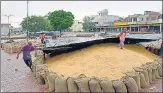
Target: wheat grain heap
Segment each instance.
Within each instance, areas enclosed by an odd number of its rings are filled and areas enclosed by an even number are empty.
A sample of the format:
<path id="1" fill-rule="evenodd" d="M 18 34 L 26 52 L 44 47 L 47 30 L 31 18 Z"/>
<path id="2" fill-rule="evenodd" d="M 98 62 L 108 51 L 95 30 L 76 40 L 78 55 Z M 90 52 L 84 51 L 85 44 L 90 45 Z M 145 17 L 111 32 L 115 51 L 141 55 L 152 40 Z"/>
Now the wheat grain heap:
<path id="1" fill-rule="evenodd" d="M 122 74 L 128 71 L 133 71 L 133 67 L 139 67 L 143 64 L 149 62 L 153 62 L 153 61 L 157 56 L 144 49 L 143 47 L 135 45 L 125 45 L 125 49 L 123 50 L 119 49 L 119 47 L 115 44 L 99 44 L 101 45 L 96 45 L 83 49 L 69 53 L 56 56 L 45 61 L 48 65 L 48 70 L 54 72 L 59 73 L 65 76 L 71 76 L 75 77 L 79 75 L 80 74 L 84 74 L 90 77 L 92 76 L 101 77 L 107 77 L 111 79 L 120 79 L 125 74 Z"/>

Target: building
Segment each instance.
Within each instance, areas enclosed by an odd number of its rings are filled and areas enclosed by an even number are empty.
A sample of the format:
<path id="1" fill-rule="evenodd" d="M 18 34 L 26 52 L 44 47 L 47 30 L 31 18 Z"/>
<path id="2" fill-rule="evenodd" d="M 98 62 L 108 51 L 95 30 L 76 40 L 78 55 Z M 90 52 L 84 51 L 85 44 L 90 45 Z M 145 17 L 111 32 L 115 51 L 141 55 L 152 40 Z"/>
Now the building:
<path id="1" fill-rule="evenodd" d="M 137 32 L 142 31 L 154 32 L 152 31 L 160 32 L 162 29 L 162 25 L 161 27 L 162 23 L 162 14 L 159 13 L 161 12 L 149 11 L 144 11 L 144 14 L 138 14 L 130 15 L 127 17 L 125 19 L 126 22 L 122 21 L 124 22 L 118 21 L 119 22 L 115 21 L 114 23 L 114 27 L 118 28 L 116 29 L 121 29 L 121 31 L 123 27 L 128 27 L 126 28 L 130 31 L 139 31 Z"/>
<path id="2" fill-rule="evenodd" d="M 11 31 L 12 36 L 13 35 L 18 34 L 23 34 L 23 32 L 22 28 L 13 28 Z"/>
<path id="3" fill-rule="evenodd" d="M 11 25 L 11 24 L 10 24 L 5 23 L 1 24 L 1 35 L 5 36 L 8 35 L 9 35 L 10 32 L 10 35 L 21 34 L 23 33 L 22 28 L 15 28 L 12 26 Z"/>
<path id="4" fill-rule="evenodd" d="M 81 21 L 77 20 L 75 20 L 73 24 L 70 28 L 70 31 L 78 32 L 85 31 L 83 29 L 83 25 Z"/>
<path id="5" fill-rule="evenodd" d="M 12 28 L 11 24 L 3 23 L 1 25 L 1 35 L 9 35 L 9 32 L 12 30 L 13 26 Z"/>
<path id="6" fill-rule="evenodd" d="M 90 16 L 93 20 L 91 21 L 95 23 L 95 27 L 91 29 L 94 31 L 111 31 L 115 30 L 113 27 L 113 22 L 120 19 L 120 17 L 115 15 L 108 15 L 108 10 L 106 9 L 103 10 L 98 12 L 98 15 L 94 15 Z"/>

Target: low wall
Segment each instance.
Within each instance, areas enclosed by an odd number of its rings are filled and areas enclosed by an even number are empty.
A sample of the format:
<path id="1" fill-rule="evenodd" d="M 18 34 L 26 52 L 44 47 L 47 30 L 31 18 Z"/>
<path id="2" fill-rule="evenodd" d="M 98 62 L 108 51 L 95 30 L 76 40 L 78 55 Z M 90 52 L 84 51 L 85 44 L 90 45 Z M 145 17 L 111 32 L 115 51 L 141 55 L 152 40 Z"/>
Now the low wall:
<path id="1" fill-rule="evenodd" d="M 43 58 L 42 56 L 38 56 L 34 61 L 33 59 L 33 74 L 36 79 L 37 79 L 37 83 L 46 87 L 48 92 L 56 92 L 54 93 L 61 92 L 92 92 L 90 93 L 98 92 L 102 93 L 103 92 L 108 92 L 117 93 L 122 92 L 126 93 L 137 92 L 144 92 L 143 89 L 146 88 L 150 87 L 150 85 L 154 83 L 157 79 L 162 79 L 162 60 L 161 58 L 157 59 L 153 62 L 148 62 L 145 64 L 143 64 L 139 67 L 133 67 L 134 71 L 124 73 L 124 77 L 123 75 L 122 78 L 118 80 L 111 80 L 108 78 L 89 77 L 88 77 L 83 74 L 82 74 L 77 77 L 64 77 L 66 76 L 59 74 L 61 73 L 50 72 L 48 71 L 48 67 L 45 63 L 44 65 Z"/>

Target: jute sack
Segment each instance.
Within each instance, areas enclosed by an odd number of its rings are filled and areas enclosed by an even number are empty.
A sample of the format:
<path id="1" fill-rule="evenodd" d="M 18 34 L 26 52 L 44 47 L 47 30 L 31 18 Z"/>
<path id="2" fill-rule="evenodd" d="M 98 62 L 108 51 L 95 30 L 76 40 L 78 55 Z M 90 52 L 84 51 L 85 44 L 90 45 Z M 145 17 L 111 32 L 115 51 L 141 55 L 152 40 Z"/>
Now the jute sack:
<path id="1" fill-rule="evenodd" d="M 55 79 L 56 79 L 58 75 L 57 74 L 53 72 L 50 72 L 46 74 L 47 82 L 48 80 L 48 84 L 49 88 L 48 86 L 48 92 L 53 92 L 55 89 Z"/>
<path id="2" fill-rule="evenodd" d="M 147 82 L 146 82 L 144 74 L 143 75 L 140 71 L 139 75 L 140 73 L 140 82 L 141 88 L 145 88 L 149 87 L 149 83 L 148 85 Z"/>
<path id="3" fill-rule="evenodd" d="M 68 92 L 71 93 L 77 93 L 78 92 L 78 88 L 75 82 L 75 78 L 71 77 L 68 77 L 66 81 L 68 89 Z"/>
<path id="4" fill-rule="evenodd" d="M 80 92 L 90 92 L 89 86 L 88 85 L 88 81 L 91 79 L 87 77 L 82 74 L 83 75 L 79 75 L 79 77 L 75 80 L 75 84 L 76 83 L 79 90 L 77 91 Z"/>
<path id="5" fill-rule="evenodd" d="M 100 92 L 102 92 L 99 81 L 100 80 L 94 77 L 93 77 L 89 80 L 88 84 L 89 82 L 89 86 L 91 93 Z"/>
<path id="6" fill-rule="evenodd" d="M 142 89 L 140 83 L 140 77 L 139 73 L 141 72 L 126 72 L 125 74 L 130 77 L 134 79 L 137 85 L 139 91 L 143 90 Z"/>
<path id="7" fill-rule="evenodd" d="M 112 84 L 111 80 L 110 80 L 106 78 L 102 78 L 101 80 L 100 78 L 100 85 L 102 89 L 102 90 L 104 93 L 107 92 L 108 93 L 108 92 L 112 93 L 116 92 L 115 91 Z"/>
<path id="8" fill-rule="evenodd" d="M 155 69 L 157 68 L 152 65 L 153 63 L 154 62 L 149 62 L 145 64 L 149 67 L 147 68 L 151 68 L 149 70 L 149 78 L 150 76 L 149 80 L 150 78 L 150 83 L 153 83 L 154 80 L 156 80 L 155 74 L 156 76 L 156 72 Z M 151 81 L 151 79 L 152 79 L 152 80 Z"/>
<path id="9" fill-rule="evenodd" d="M 152 80 L 152 69 L 150 65 L 154 63 L 152 62 L 147 62 L 149 63 L 144 64 L 146 65 L 140 66 L 146 69 L 148 73 L 149 81 L 149 83 L 153 83 Z"/>
<path id="10" fill-rule="evenodd" d="M 143 76 L 145 79 L 144 79 L 145 81 L 142 82 L 142 83 L 145 82 L 145 84 L 147 84 L 149 86 L 149 77 L 148 77 L 148 74 L 147 71 L 144 68 L 141 67 L 135 67 L 133 68 L 136 72 L 141 72 L 143 74 Z M 141 79 L 141 78 L 140 79 Z M 143 78 L 142 78 L 143 79 Z M 141 81 L 141 80 L 140 80 Z"/>
<path id="11" fill-rule="evenodd" d="M 43 65 L 42 59 L 38 58 L 35 59 L 35 57 L 34 59 L 32 55 L 32 68 L 34 76 L 36 76 L 36 71 L 37 73 L 36 68 L 37 64 L 38 66 Z M 45 70 L 47 67 L 46 65 Z M 38 61 L 38 59 L 39 59 L 39 60 Z"/>
<path id="12" fill-rule="evenodd" d="M 146 65 L 144 65 L 140 67 L 143 69 L 142 75 L 143 73 L 145 77 L 147 83 L 150 84 L 149 79 L 149 73 L 148 73 Z"/>
<path id="13" fill-rule="evenodd" d="M 136 82 L 133 78 L 126 76 L 124 77 L 122 77 L 122 81 L 125 85 L 127 89 L 127 92 L 130 93 L 134 92 L 138 92 L 138 87 Z"/>
<path id="14" fill-rule="evenodd" d="M 58 76 L 55 80 L 55 93 L 64 92 L 68 93 L 66 92 L 68 92 L 68 90 L 66 82 L 67 78 L 63 76 L 59 75 Z"/>
<path id="15" fill-rule="evenodd" d="M 162 77 L 160 77 L 159 72 L 157 67 L 156 72 L 156 79 L 162 79 Z"/>
<path id="16" fill-rule="evenodd" d="M 155 81 L 156 79 L 156 70 L 157 68 L 153 66 L 151 66 L 152 70 L 152 80 Z"/>
<path id="17" fill-rule="evenodd" d="M 162 67 L 159 63 L 155 62 L 154 63 L 153 65 L 157 67 L 158 73 L 159 76 L 158 77 L 157 75 L 158 79 L 162 77 Z"/>
<path id="18" fill-rule="evenodd" d="M 42 64 L 40 65 L 36 65 L 36 72 L 41 72 L 39 71 L 46 70 L 47 71 L 48 70 L 48 66 L 46 64 Z"/>
<path id="19" fill-rule="evenodd" d="M 159 76 L 162 77 L 162 66 L 160 64 L 158 67 Z"/>
<path id="20" fill-rule="evenodd" d="M 37 72 L 37 78 L 36 76 L 37 83 L 41 85 L 45 85 L 46 83 L 45 77 L 42 75 L 46 73 L 41 72 Z"/>
<path id="21" fill-rule="evenodd" d="M 118 80 L 113 80 L 112 83 L 116 93 L 122 93 L 120 92 L 127 93 L 127 89 L 125 85 L 122 81 Z"/>
<path id="22" fill-rule="evenodd" d="M 152 78 L 152 68 L 151 67 L 147 67 L 148 75 L 149 79 L 149 83 L 152 84 L 153 83 Z"/>
<path id="23" fill-rule="evenodd" d="M 156 64 L 152 64 L 151 66 L 153 69 L 153 78 L 154 80 L 158 79 L 162 79 L 161 78 L 159 75 L 158 69 Z"/>
<path id="24" fill-rule="evenodd" d="M 163 62 L 162 58 L 159 58 L 155 61 L 158 63 L 162 66 Z"/>
<path id="25" fill-rule="evenodd" d="M 46 72 L 42 72 L 44 73 L 41 73 L 41 75 L 45 81 L 45 85 L 44 83 L 45 88 L 49 88 L 49 86 L 48 81 L 46 76 Z"/>

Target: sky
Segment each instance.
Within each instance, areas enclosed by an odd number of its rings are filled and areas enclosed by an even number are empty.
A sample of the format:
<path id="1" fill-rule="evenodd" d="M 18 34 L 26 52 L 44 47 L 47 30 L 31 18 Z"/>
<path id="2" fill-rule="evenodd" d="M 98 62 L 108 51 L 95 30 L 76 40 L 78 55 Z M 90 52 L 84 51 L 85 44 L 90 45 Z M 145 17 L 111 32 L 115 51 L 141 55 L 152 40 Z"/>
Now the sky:
<path id="1" fill-rule="evenodd" d="M 75 18 L 75 20 L 82 20 L 84 16 L 97 15 L 97 11 L 98 12 L 104 9 L 108 9 L 109 15 L 117 15 L 123 17 L 134 14 L 143 14 L 145 10 L 154 11 L 158 11 L 158 12 L 162 10 L 162 1 L 29 1 L 29 16 L 34 15 L 39 15 L 43 16 L 50 12 L 57 10 L 61 10 L 70 11 L 74 14 Z M 27 1 L 1 1 L 1 23 L 7 23 L 8 21 L 7 17 L 3 16 L 6 15 L 14 15 L 10 18 L 9 22 L 15 27 L 19 27 L 21 22 L 23 18 L 27 16 Z"/>

